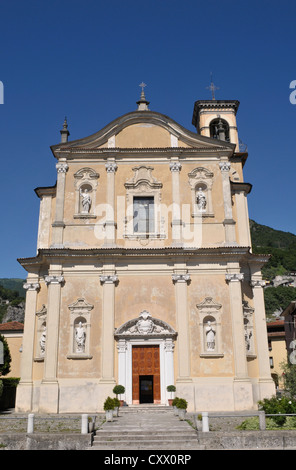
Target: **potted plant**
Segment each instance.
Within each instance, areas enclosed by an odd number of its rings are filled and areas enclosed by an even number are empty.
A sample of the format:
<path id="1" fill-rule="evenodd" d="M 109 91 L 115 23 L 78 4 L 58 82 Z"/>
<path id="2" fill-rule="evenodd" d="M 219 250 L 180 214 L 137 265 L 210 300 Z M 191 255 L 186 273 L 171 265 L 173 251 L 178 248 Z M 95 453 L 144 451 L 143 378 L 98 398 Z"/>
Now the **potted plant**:
<path id="1" fill-rule="evenodd" d="M 116 396 L 117 399 L 119 394 L 120 395 L 125 393 L 125 387 L 122 385 L 117 385 L 113 388 L 113 392 Z M 123 400 L 120 400 L 120 406 L 123 406 Z"/>
<path id="2" fill-rule="evenodd" d="M 115 406 L 114 405 L 114 400 L 110 397 L 108 396 L 104 403 L 104 408 L 106 416 L 106 420 L 107 422 L 110 421 L 112 422 L 113 420 L 113 411 Z"/>
<path id="3" fill-rule="evenodd" d="M 88 429 L 89 433 L 92 433 L 95 429 L 95 419 L 97 418 L 93 417 L 90 417 L 89 415 L 88 420 Z"/>
<path id="4" fill-rule="evenodd" d="M 177 405 L 179 398 L 180 397 L 175 397 L 172 402 L 172 405 L 174 410 L 174 414 L 177 415 L 178 415 L 178 410 Z"/>
<path id="5" fill-rule="evenodd" d="M 188 404 L 186 400 L 181 398 L 180 397 L 177 403 L 178 413 L 180 420 L 184 420 L 187 409 Z"/>
<path id="6" fill-rule="evenodd" d="M 167 391 L 171 393 L 171 397 L 169 400 L 168 398 L 169 406 L 172 406 L 173 398 L 172 399 L 172 394 L 176 391 L 176 387 L 173 385 L 168 385 L 167 387 Z"/>
<path id="7" fill-rule="evenodd" d="M 118 416 L 119 414 L 120 400 L 117 399 L 119 398 L 114 398 L 113 400 L 114 404 L 114 408 L 113 413 L 114 416 Z"/>

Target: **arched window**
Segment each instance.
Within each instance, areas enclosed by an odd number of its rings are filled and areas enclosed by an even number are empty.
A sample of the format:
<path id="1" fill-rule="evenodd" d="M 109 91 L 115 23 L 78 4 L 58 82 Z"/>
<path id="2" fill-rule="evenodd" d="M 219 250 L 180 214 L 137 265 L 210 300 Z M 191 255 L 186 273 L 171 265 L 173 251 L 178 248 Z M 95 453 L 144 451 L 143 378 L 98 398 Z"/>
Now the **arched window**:
<path id="1" fill-rule="evenodd" d="M 209 127 L 210 127 L 210 137 L 213 138 L 223 140 L 230 142 L 229 129 L 229 125 L 226 120 L 219 118 L 215 118 L 217 119 L 212 120 Z"/>

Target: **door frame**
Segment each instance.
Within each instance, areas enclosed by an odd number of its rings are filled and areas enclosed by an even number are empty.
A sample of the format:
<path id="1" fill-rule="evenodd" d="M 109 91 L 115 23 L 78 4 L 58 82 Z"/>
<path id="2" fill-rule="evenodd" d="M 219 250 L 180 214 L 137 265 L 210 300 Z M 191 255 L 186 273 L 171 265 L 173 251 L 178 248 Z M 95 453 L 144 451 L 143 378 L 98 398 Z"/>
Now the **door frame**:
<path id="1" fill-rule="evenodd" d="M 129 405 L 133 403 L 132 398 L 132 346 L 148 346 L 159 345 L 160 375 L 160 400 L 161 404 L 167 404 L 167 401 L 170 396 L 166 389 L 167 385 L 171 385 L 174 384 L 174 367 L 173 352 L 174 346 L 172 338 L 161 338 L 157 339 L 155 338 L 143 339 L 138 338 L 122 339 L 118 341 L 118 383 L 125 387 L 125 393 L 122 397 L 126 402 Z"/>

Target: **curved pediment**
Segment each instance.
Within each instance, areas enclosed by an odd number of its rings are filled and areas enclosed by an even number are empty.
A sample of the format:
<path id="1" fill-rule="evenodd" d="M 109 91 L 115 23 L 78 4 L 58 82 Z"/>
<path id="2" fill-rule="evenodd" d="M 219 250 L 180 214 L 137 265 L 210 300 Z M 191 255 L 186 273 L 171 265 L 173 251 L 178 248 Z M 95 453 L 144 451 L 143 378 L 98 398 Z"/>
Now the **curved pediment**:
<path id="1" fill-rule="evenodd" d="M 146 337 L 162 337 L 173 338 L 177 336 L 176 331 L 168 324 L 162 320 L 152 317 L 150 313 L 145 310 L 140 313 L 139 317 L 128 321 L 118 328 L 116 330 L 114 334 L 116 339 L 135 337 L 141 338 Z"/>
<path id="2" fill-rule="evenodd" d="M 220 149 L 234 150 L 234 145 L 227 142 L 202 136 L 188 130 L 170 118 L 160 113 L 149 111 L 135 111 L 122 116 L 116 119 L 96 133 L 84 138 L 52 146 L 51 148 L 54 154 L 60 150 L 92 150 L 108 148 L 165 148 L 174 147 Z"/>

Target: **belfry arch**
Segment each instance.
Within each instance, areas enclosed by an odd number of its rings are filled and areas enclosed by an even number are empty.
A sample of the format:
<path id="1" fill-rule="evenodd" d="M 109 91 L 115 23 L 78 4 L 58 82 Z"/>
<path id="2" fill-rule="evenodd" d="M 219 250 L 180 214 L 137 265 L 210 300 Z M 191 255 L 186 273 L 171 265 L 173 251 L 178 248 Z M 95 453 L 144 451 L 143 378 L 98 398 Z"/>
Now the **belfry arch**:
<path id="1" fill-rule="evenodd" d="M 128 321 L 116 329 L 114 336 L 117 342 L 118 358 L 118 383 L 125 387 L 125 394 L 121 398 L 125 400 L 127 404 L 136 404 L 145 402 L 167 404 L 167 401 L 170 397 L 166 389 L 168 385 L 174 384 L 174 349 L 177 332 L 167 323 L 157 318 L 152 317 L 148 311 L 145 310 L 140 313 L 138 317 Z M 141 383 L 145 388 L 144 379 L 152 388 L 151 394 L 147 399 L 141 395 Z"/>

